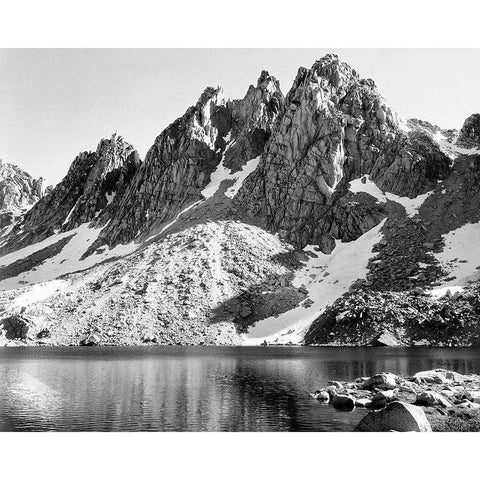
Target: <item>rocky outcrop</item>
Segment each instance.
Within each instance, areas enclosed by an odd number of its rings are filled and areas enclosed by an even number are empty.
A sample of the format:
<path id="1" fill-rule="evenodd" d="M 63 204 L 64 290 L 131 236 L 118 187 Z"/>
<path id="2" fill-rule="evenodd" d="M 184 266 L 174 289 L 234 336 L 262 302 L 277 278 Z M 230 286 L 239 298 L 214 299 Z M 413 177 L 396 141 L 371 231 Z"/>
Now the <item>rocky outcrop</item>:
<path id="1" fill-rule="evenodd" d="M 0 159 L 0 213 L 15 211 L 30 207 L 44 196 L 46 188 L 45 182 L 43 178 L 35 179 L 18 167 L 4 162 Z"/>
<path id="2" fill-rule="evenodd" d="M 477 114 L 473 114 L 466 119 L 458 135 L 457 144 L 469 148 L 480 148 L 480 113 L 475 113 Z"/>
<path id="3" fill-rule="evenodd" d="M 407 134 L 395 114 L 379 94 L 373 81 L 361 79 L 353 69 L 333 55 L 327 55 L 309 69 L 301 68 L 285 101 L 285 112 L 278 123 L 257 170 L 247 179 L 238 195 L 238 201 L 252 216 L 261 218 L 266 226 L 300 248 L 308 244 L 332 245 L 331 237 L 342 233 L 332 229 L 332 233 L 326 233 L 329 221 L 325 219 L 341 195 L 340 190 L 347 182 L 367 173 L 382 190 L 404 196 L 413 197 L 432 188 L 439 178 L 443 178 L 448 174 L 451 162 L 430 137 L 417 132 Z M 372 222 L 367 222 L 363 228 L 368 228 Z"/>
<path id="4" fill-rule="evenodd" d="M 425 294 L 421 291 L 397 292 L 372 292 L 364 289 L 346 294 L 326 309 L 310 327 L 305 337 L 306 344 L 339 344 L 368 345 L 375 344 L 380 336 L 387 335 L 401 345 L 464 346 L 480 346 L 480 291 L 478 286 L 467 287 L 461 294 L 450 295 L 437 299 Z"/>
<path id="5" fill-rule="evenodd" d="M 277 80 L 264 71 L 261 75 L 256 86 L 251 85 L 244 99 L 232 101 L 228 100 L 220 88 L 206 88 L 195 106 L 190 107 L 185 114 L 165 129 L 156 139 L 127 191 L 115 199 L 111 209 L 116 212 L 110 222 L 100 235 L 92 250 L 104 243 L 113 246 L 119 243 L 127 243 L 142 233 L 153 231 L 158 233 L 160 228 L 186 208 L 204 199 L 202 191 L 209 183 L 215 169 L 224 167 L 233 172 L 240 170 L 247 162 L 262 153 L 277 118 L 283 110 L 283 98 Z M 111 216 L 107 215 L 100 217 L 98 224 L 104 226 Z"/>
<path id="6" fill-rule="evenodd" d="M 84 223 L 91 221 L 105 209 L 119 191 L 123 191 L 132 179 L 140 163 L 138 154 L 131 145 L 120 136 L 115 134 L 108 140 L 101 140 L 95 152 L 83 152 L 77 156 L 63 180 L 37 203 L 25 216 L 24 221 L 13 230 L 10 240 L 4 247 L 6 251 L 37 242 L 57 232 L 67 231 L 75 228 Z"/>
<path id="7" fill-rule="evenodd" d="M 15 314 L 0 320 L 0 326 L 3 330 L 6 338 L 10 340 L 19 339 L 26 339 L 30 328 L 30 323 L 28 319 L 24 316 L 20 314 Z"/>

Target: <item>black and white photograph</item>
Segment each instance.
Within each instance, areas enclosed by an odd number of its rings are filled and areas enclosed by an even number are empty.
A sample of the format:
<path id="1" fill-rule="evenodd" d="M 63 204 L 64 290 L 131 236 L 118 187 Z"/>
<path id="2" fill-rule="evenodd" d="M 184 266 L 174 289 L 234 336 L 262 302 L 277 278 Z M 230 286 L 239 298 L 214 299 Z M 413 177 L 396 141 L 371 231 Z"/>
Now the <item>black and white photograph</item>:
<path id="1" fill-rule="evenodd" d="M 335 48 L 336 40 L 298 45 L 258 43 L 232 46 L 218 34 L 213 45 L 198 45 L 202 32 L 216 27 L 198 20 L 186 45 L 135 44 L 133 30 L 117 43 L 71 44 L 60 35 L 55 43 L 0 46 L 0 445 L 36 432 L 32 442 L 40 445 L 46 431 L 87 435 L 103 444 L 109 438 L 156 442 L 155 431 L 167 445 L 175 432 L 198 432 L 193 444 L 208 442 L 208 433 L 309 432 L 307 443 L 342 445 L 343 437 L 350 440 L 336 461 L 346 461 L 352 451 L 396 439 L 397 449 L 411 441 L 459 443 L 480 429 L 480 49 L 472 45 L 360 45 L 354 40 Z M 306 461 L 276 450 L 263 460 L 278 465 Z M 77 452 L 78 469 L 90 473 L 86 444 Z M 260 446 L 271 438 L 283 445 L 296 442 L 291 435 L 257 437 Z M 235 436 L 234 449 L 248 449 L 249 437 Z M 284 28 L 260 16 L 256 27 Z M 315 462 L 310 473 L 320 473 L 322 466 Z M 198 469 L 208 476 L 208 465 Z"/>

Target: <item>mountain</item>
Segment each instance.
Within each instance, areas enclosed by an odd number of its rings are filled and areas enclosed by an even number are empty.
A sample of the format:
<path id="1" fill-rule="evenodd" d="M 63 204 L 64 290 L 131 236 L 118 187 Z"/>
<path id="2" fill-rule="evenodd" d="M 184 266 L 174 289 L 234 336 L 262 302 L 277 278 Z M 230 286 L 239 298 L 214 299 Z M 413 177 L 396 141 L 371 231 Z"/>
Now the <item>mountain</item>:
<path id="1" fill-rule="evenodd" d="M 16 166 L 5 162 L 0 159 L 0 238 L 5 237 L 11 230 L 17 218 L 30 208 L 41 198 L 45 195 L 47 189 L 43 178 L 35 179 L 30 175 Z"/>
<path id="2" fill-rule="evenodd" d="M 74 161 L 65 178 L 37 202 L 7 233 L 0 254 L 0 316 L 5 332 L 4 342 L 67 344 L 226 344 L 295 343 L 372 344 L 386 338 L 399 344 L 477 344 L 477 284 L 480 250 L 472 240 L 480 231 L 479 115 L 471 115 L 457 133 L 414 118 L 404 122 L 385 102 L 372 79 L 362 79 L 357 72 L 334 55 L 326 55 L 309 69 L 300 68 L 289 92 L 284 96 L 276 79 L 264 70 L 242 100 L 229 100 L 220 88 L 207 88 L 196 103 L 158 135 L 143 162 L 134 148 L 117 134 L 101 141 L 94 152 L 82 152 Z"/>

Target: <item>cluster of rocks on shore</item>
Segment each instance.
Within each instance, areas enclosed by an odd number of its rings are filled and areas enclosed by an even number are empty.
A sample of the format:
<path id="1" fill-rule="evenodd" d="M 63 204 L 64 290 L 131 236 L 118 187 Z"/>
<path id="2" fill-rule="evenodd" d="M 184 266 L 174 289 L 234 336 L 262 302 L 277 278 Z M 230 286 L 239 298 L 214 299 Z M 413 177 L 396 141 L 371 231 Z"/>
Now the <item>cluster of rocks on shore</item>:
<path id="1" fill-rule="evenodd" d="M 480 411 L 480 375 L 474 374 L 463 375 L 456 372 L 443 369 L 416 372 L 413 376 L 402 376 L 391 373 L 381 373 L 368 377 L 361 377 L 351 382 L 345 381 L 329 381 L 328 385 L 311 393 L 313 399 L 329 405 L 337 410 L 352 411 L 357 408 L 362 408 L 370 411 L 355 428 L 355 431 L 432 431 L 432 425 L 436 426 L 435 430 L 441 430 L 442 420 L 461 412 L 473 412 Z"/>

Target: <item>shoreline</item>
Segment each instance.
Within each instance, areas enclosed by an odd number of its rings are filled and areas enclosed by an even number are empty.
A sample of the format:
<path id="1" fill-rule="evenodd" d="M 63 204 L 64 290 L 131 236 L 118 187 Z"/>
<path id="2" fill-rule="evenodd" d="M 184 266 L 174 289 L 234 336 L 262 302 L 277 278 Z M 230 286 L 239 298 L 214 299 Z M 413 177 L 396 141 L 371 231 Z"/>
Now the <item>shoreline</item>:
<path id="1" fill-rule="evenodd" d="M 73 347 L 73 348 L 80 347 L 87 349 L 102 347 L 107 347 L 112 348 L 119 347 L 123 348 L 128 347 L 146 347 L 150 348 L 161 347 L 180 347 L 209 348 L 213 347 L 226 348 L 242 348 L 249 349 L 260 348 L 264 349 L 285 348 L 301 348 L 316 349 L 320 348 L 331 349 L 339 349 L 343 348 L 354 349 L 376 349 L 390 351 L 405 349 L 426 349 L 430 350 L 441 349 L 455 350 L 464 349 L 480 349 L 480 345 L 457 345 L 453 346 L 425 345 L 407 345 L 387 346 L 369 345 L 347 344 L 319 344 L 315 345 L 291 344 L 248 345 L 240 344 L 180 344 L 172 343 L 168 344 L 150 343 L 152 342 L 144 343 L 108 344 L 101 343 L 93 345 L 72 344 L 50 343 L 25 343 L 18 341 L 13 341 L 9 340 L 8 343 L 0 345 L 0 348 L 18 348 Z"/>
<path id="2" fill-rule="evenodd" d="M 480 375 L 474 373 L 464 374 L 440 368 L 418 372 L 412 375 L 400 375 L 389 372 L 378 373 L 369 377 L 360 377 L 350 381 L 329 380 L 327 385 L 310 394 L 313 399 L 336 410 L 344 411 L 365 410 L 366 414 L 353 431 L 372 432 L 395 431 L 441 432 L 454 431 L 480 431 Z"/>

